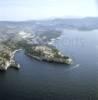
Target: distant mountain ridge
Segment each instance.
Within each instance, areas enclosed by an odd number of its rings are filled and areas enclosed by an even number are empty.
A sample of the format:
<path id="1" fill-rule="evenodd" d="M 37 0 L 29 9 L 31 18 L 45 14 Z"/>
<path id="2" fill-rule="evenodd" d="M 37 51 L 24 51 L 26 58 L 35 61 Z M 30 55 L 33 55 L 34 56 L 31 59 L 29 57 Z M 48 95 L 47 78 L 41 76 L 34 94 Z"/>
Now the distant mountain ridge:
<path id="1" fill-rule="evenodd" d="M 45 27 L 50 28 L 62 28 L 60 29 L 64 28 L 73 29 L 85 30 L 89 30 L 98 29 L 98 17 L 89 17 L 85 18 L 67 18 L 63 19 L 65 18 L 61 18 L 46 20 L 35 20 L 21 21 L 16 21 L 18 22 L 12 21 L 0 21 L 0 27 L 3 26 L 16 26 L 20 27 L 24 26 L 27 27 L 25 26 L 29 27 L 33 27 L 37 28 L 42 27 L 47 28 Z"/>

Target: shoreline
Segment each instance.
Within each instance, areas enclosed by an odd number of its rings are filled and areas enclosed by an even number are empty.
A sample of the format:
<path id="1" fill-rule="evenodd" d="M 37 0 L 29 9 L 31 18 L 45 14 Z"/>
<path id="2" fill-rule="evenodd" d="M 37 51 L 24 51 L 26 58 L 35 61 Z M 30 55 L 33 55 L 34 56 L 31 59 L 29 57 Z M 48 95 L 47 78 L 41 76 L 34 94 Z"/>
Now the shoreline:
<path id="1" fill-rule="evenodd" d="M 45 58 L 40 58 L 40 57 L 29 54 L 25 54 L 28 56 L 32 58 L 33 59 L 40 61 L 48 62 L 49 63 L 53 63 L 64 64 L 68 65 L 72 64 L 72 59 L 71 58 L 67 59 L 66 58 L 66 62 L 62 61 L 60 61 L 60 58 L 49 59 Z M 67 61 L 68 60 L 70 61 Z"/>
<path id="2" fill-rule="evenodd" d="M 20 67 L 20 64 L 17 64 L 15 60 L 15 54 L 23 49 L 16 49 L 18 50 L 13 50 L 15 51 L 11 52 L 10 56 L 10 60 L 5 62 L 5 65 L 0 67 L 0 71 L 5 71 L 9 68 L 11 67 L 17 69 L 21 68 Z"/>

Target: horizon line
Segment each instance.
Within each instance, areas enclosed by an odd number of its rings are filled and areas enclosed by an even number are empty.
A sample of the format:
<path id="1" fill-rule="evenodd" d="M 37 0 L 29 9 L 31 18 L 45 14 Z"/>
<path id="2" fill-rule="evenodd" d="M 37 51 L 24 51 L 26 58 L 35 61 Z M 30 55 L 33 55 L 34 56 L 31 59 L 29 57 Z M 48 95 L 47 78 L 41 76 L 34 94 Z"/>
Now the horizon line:
<path id="1" fill-rule="evenodd" d="M 98 18 L 98 16 L 84 16 L 86 17 L 80 16 L 70 16 L 68 17 L 55 17 L 43 18 L 39 19 L 41 18 L 37 19 L 30 19 L 18 20 L 8 20 L 0 19 L 0 22 L 20 22 L 33 21 L 43 21 L 47 20 L 45 21 L 49 20 L 62 19 L 78 19 L 91 18 Z"/>

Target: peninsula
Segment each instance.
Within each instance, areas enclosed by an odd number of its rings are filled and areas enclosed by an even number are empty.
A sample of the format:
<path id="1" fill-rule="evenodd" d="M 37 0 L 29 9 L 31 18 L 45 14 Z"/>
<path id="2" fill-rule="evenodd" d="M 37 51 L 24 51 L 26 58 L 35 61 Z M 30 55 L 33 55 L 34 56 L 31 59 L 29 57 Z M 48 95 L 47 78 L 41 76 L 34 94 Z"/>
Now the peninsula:
<path id="1" fill-rule="evenodd" d="M 53 36 L 49 36 L 45 37 L 45 33 L 44 35 L 40 34 L 42 35 L 36 35 L 38 36 L 30 34 L 28 35 L 27 33 L 21 32 L 23 33 L 11 34 L 3 37 L 8 37 L 3 39 L 1 37 L 0 44 L 0 68 L 1 72 L 3 70 L 5 71 L 10 67 L 18 69 L 20 68 L 20 64 L 18 64 L 15 60 L 15 53 L 20 50 L 24 50 L 26 55 L 30 55 L 28 56 L 31 57 L 40 61 L 44 61 L 54 63 L 69 64 L 67 65 L 72 64 L 72 59 L 69 57 L 62 54 L 57 48 L 53 46 L 53 44 L 50 45 L 50 42 L 55 39 L 53 39 Z M 55 33 L 53 33 L 56 40 L 56 38 L 57 38 L 59 34 Z M 47 41 L 46 43 L 44 42 Z"/>
<path id="2" fill-rule="evenodd" d="M 72 64 L 72 59 L 70 57 L 66 56 L 65 56 L 57 49 L 53 46 L 45 45 L 33 45 L 31 49 L 32 50 L 27 51 L 26 54 L 33 58 L 37 59 L 37 60 L 49 62 L 56 63 L 67 64 L 69 64 L 67 65 Z"/>
<path id="3" fill-rule="evenodd" d="M 29 56 L 30 57 L 31 57 L 40 61 L 43 61 L 55 63 L 68 64 L 72 64 L 72 59 L 70 57 L 66 56 L 65 56 L 57 49 L 53 46 L 45 45 L 34 45 L 30 46 L 26 44 L 24 45 L 26 46 L 22 46 L 23 45 L 25 44 L 23 44 L 21 45 L 23 49 L 25 50 L 25 54 Z M 7 48 L 0 51 L 0 70 L 3 71 L 3 70 L 5 71 L 10 67 L 12 67 L 18 69 L 20 68 L 20 65 L 16 63 L 15 59 L 14 56 L 15 58 L 15 53 L 20 50 L 23 50 L 21 49 L 17 49 L 12 52 L 11 49 L 12 48 Z M 20 45 L 18 44 L 17 44 L 18 46 Z"/>

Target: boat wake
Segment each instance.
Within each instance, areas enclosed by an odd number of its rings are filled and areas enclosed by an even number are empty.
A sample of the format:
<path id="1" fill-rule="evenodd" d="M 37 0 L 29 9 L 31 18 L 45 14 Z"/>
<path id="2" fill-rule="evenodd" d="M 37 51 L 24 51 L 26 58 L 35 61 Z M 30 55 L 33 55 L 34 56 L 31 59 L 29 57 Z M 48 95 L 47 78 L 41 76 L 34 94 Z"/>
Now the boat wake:
<path id="1" fill-rule="evenodd" d="M 72 67 L 67 70 L 66 71 L 66 72 L 69 71 L 76 69 L 76 68 L 80 67 L 80 64 L 76 64 L 76 65 Z"/>

